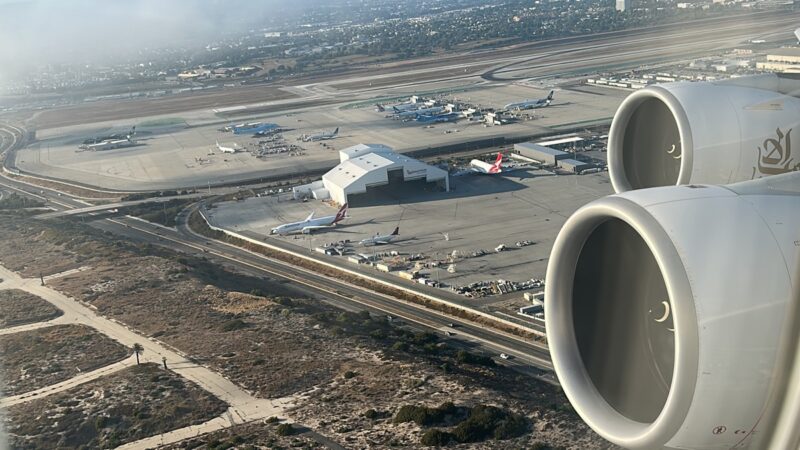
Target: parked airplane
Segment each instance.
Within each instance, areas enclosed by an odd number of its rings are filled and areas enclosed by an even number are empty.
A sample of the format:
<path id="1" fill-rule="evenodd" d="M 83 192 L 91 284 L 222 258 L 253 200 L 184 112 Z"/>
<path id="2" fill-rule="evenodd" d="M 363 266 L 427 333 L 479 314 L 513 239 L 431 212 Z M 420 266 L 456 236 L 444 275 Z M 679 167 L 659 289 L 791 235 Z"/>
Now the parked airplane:
<path id="1" fill-rule="evenodd" d="M 450 113 L 435 115 L 421 115 L 417 116 L 416 121 L 422 123 L 434 123 L 453 122 L 459 120 L 465 116 L 460 112 L 452 112 Z"/>
<path id="2" fill-rule="evenodd" d="M 411 96 L 408 102 L 398 104 L 389 106 L 394 111 L 398 110 L 402 112 L 407 111 L 419 109 L 423 107 L 429 107 L 435 104 L 435 100 L 427 100 L 420 102 L 420 98 L 416 96 Z M 387 107 L 385 104 L 376 104 L 376 109 L 380 112 L 384 112 Z"/>
<path id="3" fill-rule="evenodd" d="M 279 125 L 274 123 L 256 122 L 252 123 L 237 125 L 232 127 L 232 130 L 235 135 L 252 134 L 265 133 L 265 132 L 279 128 Z"/>
<path id="4" fill-rule="evenodd" d="M 498 153 L 496 160 L 492 165 L 483 161 L 477 159 L 473 159 L 470 163 L 470 165 L 473 171 L 484 174 L 495 174 L 503 172 L 501 166 L 503 157 L 502 153 Z"/>
<path id="5" fill-rule="evenodd" d="M 361 240 L 360 244 L 365 246 L 374 245 L 382 245 L 390 243 L 393 240 L 399 235 L 399 227 L 396 227 L 391 234 L 383 235 L 377 234 L 373 237 Z"/>
<path id="6" fill-rule="evenodd" d="M 505 105 L 504 109 L 509 110 L 518 110 L 533 109 L 538 108 L 545 107 L 550 105 L 553 99 L 555 91 L 551 90 L 546 98 L 540 99 L 536 99 L 526 100 L 519 102 L 510 103 Z"/>
<path id="7" fill-rule="evenodd" d="M 422 115 L 432 115 L 437 114 L 445 110 L 440 105 L 435 107 L 423 108 L 413 110 L 405 111 L 393 107 L 394 116 L 398 118 L 414 118 L 418 117 Z"/>
<path id="8" fill-rule="evenodd" d="M 335 215 L 327 216 L 318 218 L 314 218 L 314 211 L 307 218 L 302 221 L 289 223 L 281 225 L 272 229 L 270 234 L 276 234 L 283 235 L 295 233 L 311 234 L 315 231 L 335 226 L 339 222 L 346 218 L 346 213 L 349 205 L 344 204 Z"/>
<path id="9" fill-rule="evenodd" d="M 134 125 L 128 133 L 116 133 L 104 136 L 100 136 L 87 139 L 83 142 L 83 145 L 87 145 L 98 144 L 111 141 L 116 141 L 131 140 L 136 133 L 136 126 Z"/>
<path id="10" fill-rule="evenodd" d="M 234 147 L 229 147 L 221 146 L 219 142 L 217 140 L 216 144 L 216 148 L 223 153 L 230 153 L 232 154 L 237 152 L 237 149 Z"/>
<path id="11" fill-rule="evenodd" d="M 338 127 L 331 132 L 324 132 L 312 135 L 304 135 L 301 137 L 304 142 L 318 141 L 323 140 L 327 140 L 332 139 L 338 136 L 339 129 Z"/>

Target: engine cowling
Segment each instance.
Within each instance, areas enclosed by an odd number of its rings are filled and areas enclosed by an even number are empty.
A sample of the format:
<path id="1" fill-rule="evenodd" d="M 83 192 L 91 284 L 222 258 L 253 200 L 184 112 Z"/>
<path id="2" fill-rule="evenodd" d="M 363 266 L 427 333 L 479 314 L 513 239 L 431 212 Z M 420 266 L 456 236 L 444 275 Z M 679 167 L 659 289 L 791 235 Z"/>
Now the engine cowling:
<path id="1" fill-rule="evenodd" d="M 583 420 L 608 441 L 627 448 L 648 449 L 663 447 L 701 449 L 746 448 L 760 429 L 759 419 L 765 411 L 780 347 L 782 329 L 798 277 L 797 263 L 800 249 L 800 174 L 794 173 L 726 186 L 678 186 L 632 191 L 603 198 L 579 209 L 566 223 L 555 241 L 548 268 L 545 301 L 547 335 L 554 367 L 566 395 Z"/>
<path id="2" fill-rule="evenodd" d="M 652 86 L 636 91 L 624 100 L 613 119 L 608 142 L 608 163 L 612 184 L 616 192 L 651 187 L 696 183 L 715 184 L 728 184 L 800 169 L 800 151 L 792 152 L 791 139 L 798 140 L 800 117 L 800 82 L 796 75 L 771 74 L 732 79 L 714 83 L 671 83 Z"/>

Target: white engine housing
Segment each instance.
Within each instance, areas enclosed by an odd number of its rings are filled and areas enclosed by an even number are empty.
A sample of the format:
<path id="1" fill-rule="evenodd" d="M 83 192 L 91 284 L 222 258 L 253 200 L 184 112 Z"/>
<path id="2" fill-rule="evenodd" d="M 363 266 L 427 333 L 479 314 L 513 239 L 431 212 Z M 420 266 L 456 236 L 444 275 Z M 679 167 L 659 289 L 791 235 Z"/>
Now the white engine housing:
<path id="1" fill-rule="evenodd" d="M 652 86 L 636 91 L 624 100 L 613 119 L 608 142 L 608 163 L 612 184 L 616 192 L 651 187 L 696 183 L 713 184 L 728 184 L 800 169 L 800 150 L 792 154 L 791 138 L 800 139 L 800 130 L 795 130 L 800 120 L 800 81 L 796 75 L 770 75 L 737 78 L 713 83 L 671 83 Z"/>
<path id="2" fill-rule="evenodd" d="M 726 186 L 678 186 L 632 191 L 603 198 L 581 208 L 566 222 L 554 245 L 549 264 L 545 296 L 546 326 L 553 364 L 564 391 L 579 415 L 602 437 L 625 448 L 649 449 L 663 447 L 700 449 L 747 448 L 756 432 L 767 402 L 787 310 L 798 275 L 797 263 L 800 250 L 800 172 Z"/>

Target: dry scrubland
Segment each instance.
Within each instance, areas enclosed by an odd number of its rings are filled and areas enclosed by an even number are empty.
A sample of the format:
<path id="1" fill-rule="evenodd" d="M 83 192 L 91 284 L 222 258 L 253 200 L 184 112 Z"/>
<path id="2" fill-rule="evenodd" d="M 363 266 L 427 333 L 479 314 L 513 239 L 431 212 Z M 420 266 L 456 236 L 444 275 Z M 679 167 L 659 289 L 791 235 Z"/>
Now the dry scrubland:
<path id="1" fill-rule="evenodd" d="M 33 323 L 47 321 L 59 317 L 64 313 L 43 299 L 24 291 L 13 289 L 8 290 L 0 290 L 0 329 L 18 326 Z"/>
<path id="2" fill-rule="evenodd" d="M 343 312 L 314 299 L 305 298 L 283 283 L 233 274 L 208 261 L 118 241 L 84 225 L 68 222 L 39 223 L 8 216 L 0 230 L 0 259 L 11 268 L 29 275 L 89 265 L 89 270 L 58 278 L 49 284 L 96 307 L 100 313 L 113 317 L 155 338 L 171 344 L 262 397 L 276 397 L 296 393 L 304 394 L 297 408 L 289 413 L 291 418 L 349 448 L 418 448 L 425 433 L 432 429 L 456 435 L 467 415 L 444 421 L 394 423 L 402 406 L 437 406 L 450 401 L 462 412 L 481 404 L 498 406 L 501 415 L 519 416 L 524 428 L 522 436 L 494 441 L 500 422 L 492 424 L 478 443 L 452 445 L 457 448 L 527 448 L 540 444 L 584 449 L 607 446 L 580 421 L 558 389 L 502 367 L 475 353 L 455 346 L 434 334 L 397 327 L 381 316 Z M 234 439 L 241 448 L 251 445 L 279 448 L 292 438 L 275 436 L 276 424 L 257 423 L 203 437 L 179 446 L 215 448 Z M 310 440 L 302 435 L 296 445 Z M 32 241 L 23 248 L 18 242 Z"/>
<path id="3" fill-rule="evenodd" d="M 307 427 L 285 424 L 275 418 L 259 422 L 235 426 L 231 428 L 190 439 L 171 445 L 163 447 L 162 450 L 180 450 L 185 449 L 208 450 L 233 449 L 251 450 L 262 449 L 287 449 L 291 448 L 310 449 L 323 449 L 328 448 L 307 434 Z"/>
<path id="4" fill-rule="evenodd" d="M 130 355 L 130 351 L 122 345 L 86 326 L 80 325 L 61 325 L 0 336 L 0 353 L 2 360 L 0 367 L 0 377 L 4 382 L 2 389 L 3 395 L 17 395 L 51 385 L 124 359 Z"/>
<path id="5" fill-rule="evenodd" d="M 221 415 L 228 406 L 194 384 L 155 364 L 141 364 L 61 393 L 10 408 L 7 413 L 7 429 L 12 447 L 17 449 L 70 448 L 111 448 L 170 430 L 201 423 Z"/>

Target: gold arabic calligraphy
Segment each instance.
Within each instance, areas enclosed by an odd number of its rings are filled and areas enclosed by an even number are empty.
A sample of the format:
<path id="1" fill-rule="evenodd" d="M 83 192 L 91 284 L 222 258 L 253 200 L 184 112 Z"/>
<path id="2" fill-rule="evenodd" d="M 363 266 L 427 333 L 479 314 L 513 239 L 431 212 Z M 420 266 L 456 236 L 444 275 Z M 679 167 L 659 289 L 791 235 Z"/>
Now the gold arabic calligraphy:
<path id="1" fill-rule="evenodd" d="M 796 170 L 800 170 L 800 163 L 792 165 L 793 159 L 791 156 L 791 128 L 784 134 L 778 127 L 776 130 L 776 138 L 769 138 L 765 139 L 762 146 L 758 146 L 759 156 L 757 167 L 754 167 L 754 178 L 756 170 L 763 175 L 773 175 L 790 172 Z"/>

